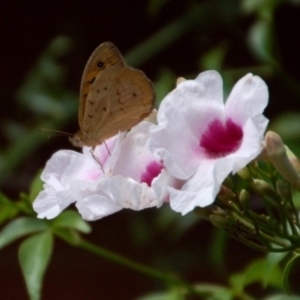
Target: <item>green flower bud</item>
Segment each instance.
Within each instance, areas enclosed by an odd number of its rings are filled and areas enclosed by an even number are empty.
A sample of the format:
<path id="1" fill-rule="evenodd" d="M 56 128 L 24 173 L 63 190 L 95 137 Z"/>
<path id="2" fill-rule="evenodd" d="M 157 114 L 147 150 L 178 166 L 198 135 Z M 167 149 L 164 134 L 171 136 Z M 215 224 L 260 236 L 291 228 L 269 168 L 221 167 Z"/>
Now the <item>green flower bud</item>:
<path id="1" fill-rule="evenodd" d="M 289 184 L 286 183 L 280 180 L 279 179 L 276 183 L 276 190 L 280 197 L 286 201 L 290 201 L 292 199 L 292 195 L 291 190 Z"/>
<path id="2" fill-rule="evenodd" d="M 252 188 L 259 194 L 263 196 L 267 196 L 273 198 L 278 198 L 278 196 L 275 191 L 266 181 L 258 179 L 253 179 L 252 184 Z"/>
<path id="3" fill-rule="evenodd" d="M 242 179 L 247 180 L 251 178 L 251 175 L 248 168 L 246 167 L 244 167 L 244 168 L 238 171 L 237 173 Z"/>
<path id="4" fill-rule="evenodd" d="M 217 197 L 222 201 L 230 200 L 236 197 L 235 193 L 230 189 L 223 185 L 222 185 L 220 190 L 217 196 Z"/>
<path id="5" fill-rule="evenodd" d="M 248 210 L 250 202 L 250 196 L 248 192 L 244 189 L 240 192 L 239 196 L 239 200 L 244 211 Z"/>
<path id="6" fill-rule="evenodd" d="M 210 218 L 209 218 L 212 212 L 212 209 L 209 207 L 200 208 L 202 207 L 197 207 L 194 209 L 194 213 L 195 213 L 201 217 L 202 218 L 206 220 L 210 220 Z"/>
<path id="7" fill-rule="evenodd" d="M 287 155 L 290 161 L 298 173 L 300 173 L 300 161 L 296 155 L 286 146 L 285 145 Z"/>
<path id="8" fill-rule="evenodd" d="M 223 183 L 223 185 L 230 189 L 233 189 L 234 187 L 234 185 L 231 177 L 227 176 L 229 177 L 226 177 Z"/>
<path id="9" fill-rule="evenodd" d="M 289 159 L 287 155 L 285 146 L 280 136 L 273 132 L 269 131 L 266 135 L 265 140 L 265 145 L 268 156 L 270 160 L 273 164 L 279 173 L 295 187 L 300 190 L 300 177 L 297 171 L 292 164 Z"/>
<path id="10" fill-rule="evenodd" d="M 228 221 L 226 218 L 226 217 L 215 215 L 211 215 L 210 218 L 211 223 L 215 226 L 220 228 L 224 228 L 227 225 Z"/>

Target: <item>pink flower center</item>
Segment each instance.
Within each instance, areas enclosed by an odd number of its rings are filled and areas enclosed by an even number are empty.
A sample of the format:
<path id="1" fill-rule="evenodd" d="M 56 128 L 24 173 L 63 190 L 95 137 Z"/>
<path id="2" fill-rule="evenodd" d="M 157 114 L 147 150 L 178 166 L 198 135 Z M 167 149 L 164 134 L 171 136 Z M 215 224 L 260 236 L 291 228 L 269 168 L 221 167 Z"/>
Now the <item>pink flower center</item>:
<path id="1" fill-rule="evenodd" d="M 163 168 L 163 166 L 161 162 L 153 161 L 148 164 L 144 173 L 142 174 L 140 182 L 144 182 L 149 186 L 151 186 L 152 180 L 158 176 Z"/>
<path id="2" fill-rule="evenodd" d="M 224 125 L 220 120 L 215 120 L 209 124 L 205 132 L 202 136 L 199 144 L 205 151 L 209 158 L 214 158 L 223 157 L 231 153 L 232 153 L 238 149 L 241 143 L 243 137 L 243 133 L 242 128 L 231 120 L 232 119 L 228 119 Z"/>

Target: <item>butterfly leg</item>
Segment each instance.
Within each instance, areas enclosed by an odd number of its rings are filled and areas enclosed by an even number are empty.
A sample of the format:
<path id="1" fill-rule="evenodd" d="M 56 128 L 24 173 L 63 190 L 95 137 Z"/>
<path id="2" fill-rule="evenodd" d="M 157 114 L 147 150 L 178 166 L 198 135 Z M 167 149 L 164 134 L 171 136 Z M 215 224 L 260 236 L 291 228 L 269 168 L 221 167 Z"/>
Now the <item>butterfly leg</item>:
<path id="1" fill-rule="evenodd" d="M 105 140 L 103 143 L 104 143 L 106 148 L 109 155 L 111 156 L 111 153 L 106 143 L 105 144 Z"/>
<path id="2" fill-rule="evenodd" d="M 103 166 L 101 162 L 94 154 L 95 147 L 92 147 L 90 150 L 90 152 L 94 160 L 99 164 L 101 169 L 104 175 L 104 170 Z"/>
<path id="3" fill-rule="evenodd" d="M 131 128 L 127 130 L 125 134 L 125 138 L 126 138 L 127 134 L 131 131 Z"/>

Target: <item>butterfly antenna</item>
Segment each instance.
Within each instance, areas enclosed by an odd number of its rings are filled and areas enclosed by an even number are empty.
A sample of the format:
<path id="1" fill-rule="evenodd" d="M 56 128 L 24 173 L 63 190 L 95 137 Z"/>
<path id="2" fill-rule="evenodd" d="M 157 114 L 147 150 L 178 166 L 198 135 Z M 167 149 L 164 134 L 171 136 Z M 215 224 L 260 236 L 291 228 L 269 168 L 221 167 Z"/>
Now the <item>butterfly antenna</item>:
<path id="1" fill-rule="evenodd" d="M 72 134 L 67 132 L 55 130 L 44 128 L 40 128 L 40 131 L 46 131 L 51 132 L 55 134 L 57 135 L 55 136 L 73 136 Z"/>

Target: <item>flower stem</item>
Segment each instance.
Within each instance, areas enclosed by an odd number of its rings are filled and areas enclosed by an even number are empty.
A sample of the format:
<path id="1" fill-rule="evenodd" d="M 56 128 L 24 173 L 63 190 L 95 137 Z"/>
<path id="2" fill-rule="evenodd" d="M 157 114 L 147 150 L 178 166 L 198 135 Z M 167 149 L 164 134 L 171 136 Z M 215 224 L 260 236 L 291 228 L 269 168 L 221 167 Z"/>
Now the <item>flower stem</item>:
<path id="1" fill-rule="evenodd" d="M 289 245 L 280 239 L 276 237 L 271 236 L 265 233 L 260 230 L 257 230 L 259 231 L 255 233 L 259 235 L 263 238 L 274 244 L 275 244 L 285 249 L 286 248 L 290 247 L 290 245 Z M 233 213 L 234 218 L 237 220 L 247 228 L 249 229 L 249 232 L 255 232 L 256 230 L 255 226 L 252 224 L 247 220 L 243 218 L 239 215 L 235 213 Z"/>
<path id="2" fill-rule="evenodd" d="M 147 276 L 158 279 L 163 281 L 167 284 L 177 287 L 181 287 L 185 289 L 188 293 L 200 296 L 202 294 L 198 291 L 191 285 L 176 276 L 172 274 L 165 273 L 138 263 L 125 257 L 107 250 L 81 239 L 78 245 L 81 248 L 89 251 L 97 255 L 114 262 L 118 264 L 139 272 Z"/>

